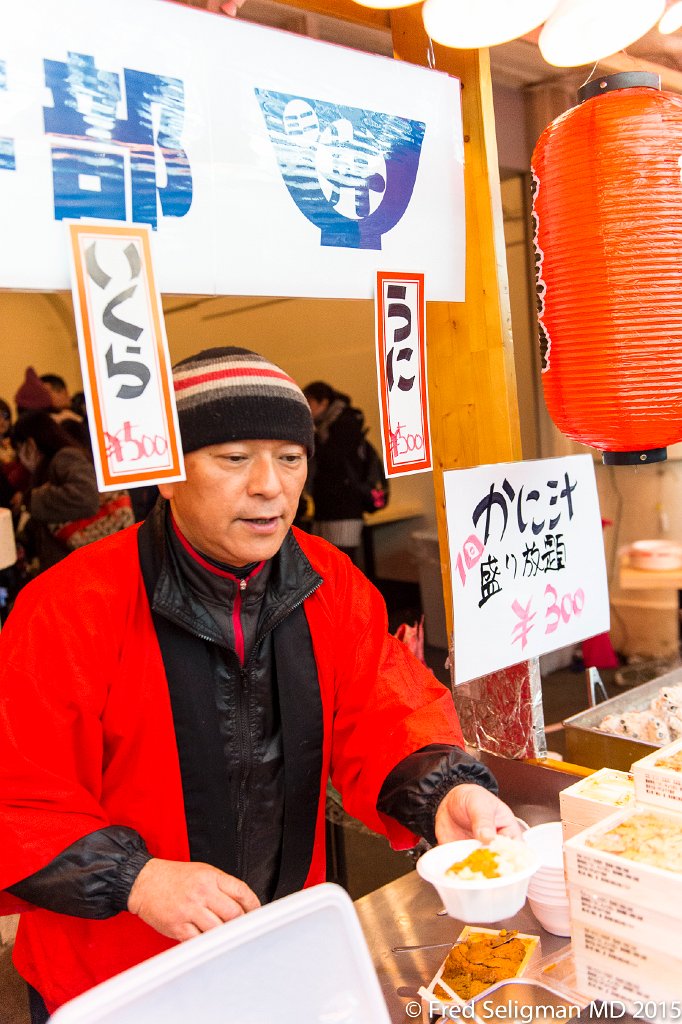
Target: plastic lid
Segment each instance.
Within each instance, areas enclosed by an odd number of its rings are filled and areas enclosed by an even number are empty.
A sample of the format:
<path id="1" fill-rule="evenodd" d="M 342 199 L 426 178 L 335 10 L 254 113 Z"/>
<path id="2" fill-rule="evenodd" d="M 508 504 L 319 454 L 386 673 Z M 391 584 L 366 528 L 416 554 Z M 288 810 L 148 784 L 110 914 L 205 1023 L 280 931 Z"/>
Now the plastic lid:
<path id="1" fill-rule="evenodd" d="M 150 1020 L 171 1024 L 261 1024 L 265 1020 L 277 1020 L 278 1024 L 369 1024 L 390 1024 L 390 1019 L 365 940 L 350 898 L 338 885 L 323 884 L 284 898 L 167 951 L 111 979 L 63 1006 L 50 1019 L 52 1024 L 149 1024 Z"/>

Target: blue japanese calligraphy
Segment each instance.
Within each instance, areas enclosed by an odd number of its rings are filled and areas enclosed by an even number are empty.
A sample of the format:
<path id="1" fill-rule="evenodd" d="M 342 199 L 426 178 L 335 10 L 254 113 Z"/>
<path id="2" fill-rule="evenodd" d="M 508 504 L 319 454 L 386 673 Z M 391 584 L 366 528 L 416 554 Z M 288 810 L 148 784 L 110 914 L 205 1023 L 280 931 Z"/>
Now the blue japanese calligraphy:
<path id="1" fill-rule="evenodd" d="M 286 187 L 301 213 L 321 230 L 321 245 L 378 250 L 382 248 L 382 236 L 401 220 L 410 202 L 416 178 L 425 130 L 425 123 L 374 111 L 339 105 L 319 100 L 256 88 L 256 94 Z"/>
<path id="2" fill-rule="evenodd" d="M 16 168 L 16 160 L 13 139 L 6 137 L 0 136 L 0 170 L 14 171 Z M 6 61 L 0 60 L 0 93 L 7 91 Z"/>
<path id="3" fill-rule="evenodd" d="M 51 139 L 55 218 L 98 218 L 146 223 L 156 230 L 160 211 L 166 217 L 182 217 L 190 210 L 193 189 L 191 168 L 181 141 L 184 119 L 184 85 L 180 80 L 124 68 L 122 84 L 120 74 L 97 68 L 93 56 L 69 52 L 67 62 L 44 60 L 45 82 L 51 93 L 53 105 L 44 107 L 44 129 Z"/>

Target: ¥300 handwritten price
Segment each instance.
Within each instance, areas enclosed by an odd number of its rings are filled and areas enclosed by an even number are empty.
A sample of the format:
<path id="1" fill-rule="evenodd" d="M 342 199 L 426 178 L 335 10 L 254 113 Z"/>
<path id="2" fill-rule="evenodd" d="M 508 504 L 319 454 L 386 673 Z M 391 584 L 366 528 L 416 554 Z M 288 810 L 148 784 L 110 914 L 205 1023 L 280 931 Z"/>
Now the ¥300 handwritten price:
<path id="1" fill-rule="evenodd" d="M 556 589 L 551 584 L 547 584 L 544 594 L 548 602 L 545 613 L 546 624 L 545 633 L 548 634 L 553 632 L 557 629 L 561 622 L 568 623 L 572 617 L 581 615 L 585 602 L 585 594 L 581 587 L 572 594 L 567 592 L 559 599 Z"/>
<path id="2" fill-rule="evenodd" d="M 579 616 L 583 610 L 585 603 L 585 594 L 581 587 L 573 593 L 568 592 L 559 597 L 557 590 L 551 584 L 547 584 L 544 593 L 546 602 L 545 613 L 545 634 L 553 633 L 561 623 L 568 624 L 571 618 Z M 527 646 L 529 635 L 536 625 L 535 621 L 537 614 L 533 609 L 533 599 L 532 596 L 524 606 L 517 599 L 512 602 L 512 610 L 518 619 L 512 630 L 512 643 L 520 642 L 522 651 Z"/>

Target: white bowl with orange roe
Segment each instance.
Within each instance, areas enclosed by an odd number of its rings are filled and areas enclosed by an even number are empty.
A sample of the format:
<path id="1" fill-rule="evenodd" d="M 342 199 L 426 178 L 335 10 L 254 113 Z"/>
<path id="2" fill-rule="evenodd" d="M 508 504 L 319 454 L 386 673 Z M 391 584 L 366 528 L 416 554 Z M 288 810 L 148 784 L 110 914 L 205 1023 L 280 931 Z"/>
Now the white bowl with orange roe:
<path id="1" fill-rule="evenodd" d="M 417 870 L 422 878 L 434 885 L 449 915 L 467 923 L 491 923 L 505 920 L 519 911 L 524 905 L 530 879 L 540 865 L 537 853 L 520 841 L 498 835 L 488 846 L 476 840 L 461 840 L 436 846 L 423 855 L 417 863 Z"/>

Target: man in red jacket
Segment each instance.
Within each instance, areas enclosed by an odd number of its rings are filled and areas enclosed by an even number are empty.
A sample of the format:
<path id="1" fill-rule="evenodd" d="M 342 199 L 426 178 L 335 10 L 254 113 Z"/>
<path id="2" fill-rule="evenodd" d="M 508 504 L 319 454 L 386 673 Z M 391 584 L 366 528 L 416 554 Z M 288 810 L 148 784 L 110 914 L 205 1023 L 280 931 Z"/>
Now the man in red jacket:
<path id="1" fill-rule="evenodd" d="M 145 522 L 76 552 L 22 590 L 0 639 L 0 886 L 26 903 L 15 949 L 15 963 L 30 985 L 34 1019 L 116 972 L 280 896 L 325 880 L 324 815 L 327 780 L 330 776 L 348 811 L 400 848 L 412 847 L 420 835 L 433 843 L 473 834 L 483 840 L 519 831 L 511 810 L 494 795 L 495 783 L 485 767 L 465 753 L 450 693 L 388 631 L 382 598 L 348 559 L 328 543 L 291 529 L 313 444 L 313 423 L 303 392 L 285 372 L 255 353 L 237 347 L 207 350 L 176 365 L 174 379 L 187 480 L 160 486 L 162 499 Z"/>

